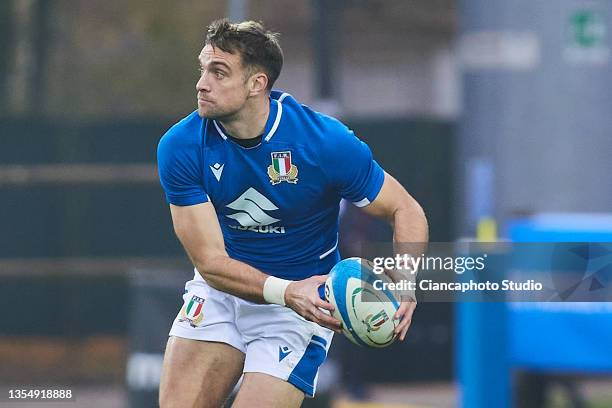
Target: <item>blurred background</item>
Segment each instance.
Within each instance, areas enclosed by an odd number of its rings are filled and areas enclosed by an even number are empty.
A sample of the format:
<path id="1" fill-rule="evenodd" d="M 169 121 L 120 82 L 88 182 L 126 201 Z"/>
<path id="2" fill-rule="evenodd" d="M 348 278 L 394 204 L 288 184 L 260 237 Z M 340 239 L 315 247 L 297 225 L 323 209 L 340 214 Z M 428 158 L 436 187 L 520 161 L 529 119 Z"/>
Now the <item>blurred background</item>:
<path id="1" fill-rule="evenodd" d="M 483 240 L 513 239 L 513 222 L 520 218 L 536 228 L 578 231 L 604 228 L 606 234 L 591 239 L 611 241 L 612 183 L 612 70 L 610 66 L 612 2 L 607 0 L 235 0 L 222 1 L 4 0 L 0 2 L 0 227 L 0 390 L 33 384 L 72 388 L 77 400 L 69 406 L 106 407 L 155 407 L 160 365 L 170 323 L 179 309 L 183 285 L 190 275 L 190 266 L 174 235 L 155 169 L 157 140 L 171 125 L 195 109 L 196 57 L 202 47 L 206 26 L 217 17 L 262 20 L 268 28 L 280 32 L 286 62 L 276 86 L 316 109 L 339 117 L 370 145 L 377 160 L 411 192 L 428 213 L 431 241 L 445 242 L 478 235 Z M 510 349 L 505 334 L 494 330 L 499 311 L 467 311 L 469 317 L 494 312 L 494 319 L 479 321 L 466 339 L 466 311 L 451 303 L 419 304 L 407 341 L 383 350 L 362 350 L 337 336 L 320 378 L 318 397 L 304 405 L 337 408 L 466 407 L 612 407 L 612 365 L 523 365 L 517 369 L 501 350 Z M 389 229 L 348 206 L 342 214 L 342 256 L 359 255 L 359 240 L 390 240 Z M 591 332 L 581 347 L 612 356 L 612 343 L 601 344 L 602 336 Z M 548 240 L 574 240 L 572 234 Z M 495 397 L 478 397 L 489 388 Z M 559 342 L 551 332 L 543 341 Z"/>

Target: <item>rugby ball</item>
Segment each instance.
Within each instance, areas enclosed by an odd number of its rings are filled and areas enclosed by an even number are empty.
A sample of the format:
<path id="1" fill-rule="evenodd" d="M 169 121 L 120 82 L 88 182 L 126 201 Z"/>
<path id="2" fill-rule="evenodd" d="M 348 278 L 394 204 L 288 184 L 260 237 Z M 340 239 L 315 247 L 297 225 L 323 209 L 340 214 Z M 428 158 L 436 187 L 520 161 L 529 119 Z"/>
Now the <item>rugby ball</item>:
<path id="1" fill-rule="evenodd" d="M 400 305 L 396 297 L 390 290 L 375 289 L 373 285 L 376 280 L 388 281 L 384 275 L 378 275 L 373 272 L 373 266 L 370 261 L 355 257 L 342 260 L 333 267 L 325 283 L 325 299 L 334 306 L 333 316 L 341 321 L 343 334 L 354 343 L 362 346 L 377 347 L 385 347 L 393 343 L 396 338 L 394 330 L 401 320 L 393 318 Z M 375 286 L 380 287 L 380 283 Z"/>

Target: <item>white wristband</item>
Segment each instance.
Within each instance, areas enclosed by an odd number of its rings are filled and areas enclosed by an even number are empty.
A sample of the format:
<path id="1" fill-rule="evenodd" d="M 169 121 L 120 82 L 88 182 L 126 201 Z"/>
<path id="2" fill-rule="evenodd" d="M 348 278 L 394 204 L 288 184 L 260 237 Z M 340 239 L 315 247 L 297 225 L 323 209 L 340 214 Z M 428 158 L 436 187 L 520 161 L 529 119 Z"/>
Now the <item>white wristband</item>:
<path id="1" fill-rule="evenodd" d="M 286 306 L 285 299 L 285 293 L 286 289 L 293 281 L 281 279 L 273 276 L 269 276 L 266 280 L 264 284 L 263 291 L 263 296 L 266 302 L 273 304 L 277 304 L 282 306 Z"/>

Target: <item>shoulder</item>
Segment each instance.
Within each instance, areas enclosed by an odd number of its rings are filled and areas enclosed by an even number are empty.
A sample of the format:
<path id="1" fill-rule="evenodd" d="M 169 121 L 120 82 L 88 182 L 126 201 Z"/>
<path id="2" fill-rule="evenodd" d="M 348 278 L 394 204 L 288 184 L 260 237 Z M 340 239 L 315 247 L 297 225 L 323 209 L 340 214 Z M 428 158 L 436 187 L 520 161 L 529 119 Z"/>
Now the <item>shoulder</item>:
<path id="1" fill-rule="evenodd" d="M 199 116 L 197 111 L 195 111 L 182 119 L 171 127 L 161 138 L 158 145 L 158 152 L 163 152 L 169 149 L 177 149 L 193 147 L 197 145 L 201 145 L 201 131 L 204 120 Z"/>
<path id="2" fill-rule="evenodd" d="M 157 150 L 157 158 L 158 170 L 162 184 L 167 192 L 177 189 L 183 188 L 185 183 L 197 183 L 200 177 L 202 144 L 201 132 L 203 121 L 195 111 L 171 127 L 160 139 Z"/>
<path id="3" fill-rule="evenodd" d="M 316 145 L 323 148 L 334 150 L 344 144 L 358 141 L 355 136 L 352 130 L 348 128 L 345 124 L 336 118 L 317 111 L 306 105 L 299 102 L 290 94 L 280 91 L 273 91 L 271 97 L 278 100 L 281 103 L 283 111 L 282 113 L 287 125 L 297 127 L 300 131 L 295 133 L 304 134 L 308 139 L 308 145 Z"/>

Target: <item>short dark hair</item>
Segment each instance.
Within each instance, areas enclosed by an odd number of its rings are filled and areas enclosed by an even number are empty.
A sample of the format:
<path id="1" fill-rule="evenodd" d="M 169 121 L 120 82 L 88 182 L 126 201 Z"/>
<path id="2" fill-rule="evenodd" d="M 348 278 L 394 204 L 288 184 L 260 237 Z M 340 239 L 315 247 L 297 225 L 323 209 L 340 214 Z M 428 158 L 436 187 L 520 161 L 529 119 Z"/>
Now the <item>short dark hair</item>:
<path id="1" fill-rule="evenodd" d="M 260 69 L 265 72 L 268 77 L 268 90 L 270 90 L 280 74 L 283 63 L 283 54 L 278 39 L 279 34 L 266 30 L 262 23 L 254 21 L 246 21 L 238 23 L 232 23 L 227 19 L 220 19 L 211 23 L 208 28 L 205 43 L 217 47 L 223 51 L 240 55 L 243 65 L 250 73 L 255 69 Z"/>

